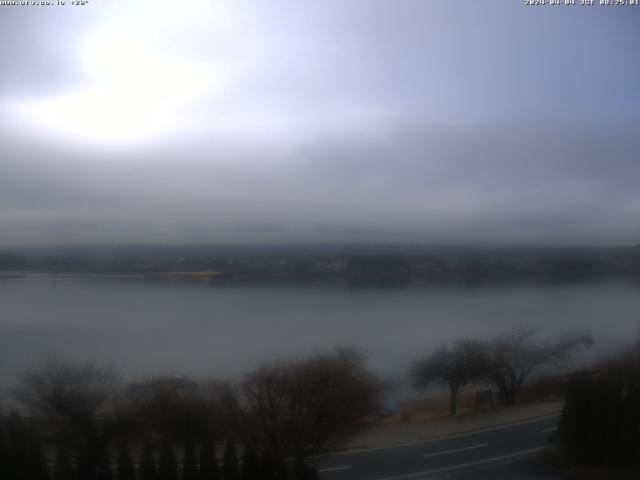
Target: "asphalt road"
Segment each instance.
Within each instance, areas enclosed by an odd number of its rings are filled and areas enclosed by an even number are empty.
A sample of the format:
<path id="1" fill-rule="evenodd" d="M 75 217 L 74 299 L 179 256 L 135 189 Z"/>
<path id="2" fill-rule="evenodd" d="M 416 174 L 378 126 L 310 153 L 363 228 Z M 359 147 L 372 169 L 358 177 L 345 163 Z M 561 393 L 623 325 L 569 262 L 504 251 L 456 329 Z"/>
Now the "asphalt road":
<path id="1" fill-rule="evenodd" d="M 440 478 L 468 479 L 521 479 L 532 480 L 561 478 L 533 460 L 545 444 L 547 437 L 556 429 L 560 414 L 554 414 L 450 436 L 388 447 L 340 453 L 311 459 L 310 463 L 320 470 L 320 480 L 414 480 Z"/>

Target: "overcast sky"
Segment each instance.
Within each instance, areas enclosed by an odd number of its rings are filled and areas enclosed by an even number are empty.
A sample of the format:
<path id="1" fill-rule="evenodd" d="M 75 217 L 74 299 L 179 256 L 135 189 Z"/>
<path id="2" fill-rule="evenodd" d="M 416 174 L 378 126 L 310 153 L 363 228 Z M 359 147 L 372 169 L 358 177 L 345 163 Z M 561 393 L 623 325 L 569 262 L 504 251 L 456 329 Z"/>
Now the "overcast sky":
<path id="1" fill-rule="evenodd" d="M 524 7 L 523 1 L 235 0 L 152 0 L 120 1 L 92 0 L 85 7 L 0 7 L 0 245 L 103 243 L 249 243 L 350 241 L 509 244 L 636 244 L 640 238 L 640 7 Z"/>

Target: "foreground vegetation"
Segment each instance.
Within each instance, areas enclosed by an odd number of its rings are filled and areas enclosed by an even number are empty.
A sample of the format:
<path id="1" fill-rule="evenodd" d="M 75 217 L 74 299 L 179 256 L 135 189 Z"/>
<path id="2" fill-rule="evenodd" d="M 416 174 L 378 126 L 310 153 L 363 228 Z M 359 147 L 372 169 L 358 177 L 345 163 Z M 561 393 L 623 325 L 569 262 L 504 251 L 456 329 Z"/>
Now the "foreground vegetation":
<path id="1" fill-rule="evenodd" d="M 52 477 L 56 480 L 133 479 L 147 480 L 244 479 L 314 479 L 318 474 L 304 463 L 305 457 L 338 445 L 375 412 L 379 383 L 364 367 L 364 357 L 353 350 L 338 350 L 332 354 L 319 354 L 306 359 L 285 361 L 261 366 L 238 383 L 195 382 L 183 377 L 155 377 L 123 386 L 112 370 L 88 364 L 78 365 L 51 362 L 23 375 L 14 397 L 31 417 L 27 423 L 16 413 L 3 418 L 0 427 L 0 478 L 43 480 Z M 51 473 L 47 467 L 47 462 L 55 465 Z"/>
<path id="2" fill-rule="evenodd" d="M 0 477 L 15 480 L 197 480 L 317 479 L 317 472 L 305 463 L 306 457 L 344 445 L 354 433 L 377 415 L 382 383 L 366 369 L 365 356 L 353 349 L 337 349 L 333 353 L 264 364 L 237 382 L 195 381 L 186 377 L 159 376 L 125 384 L 112 369 L 89 364 L 72 364 L 52 361 L 23 374 L 13 396 L 22 414 L 0 415 Z M 566 400 L 555 447 L 568 462 L 639 467 L 640 449 L 640 350 L 629 355 L 572 375 L 567 385 Z M 485 342 L 465 338 L 436 350 L 415 364 L 411 372 L 416 385 L 423 388 L 437 381 L 450 387 L 451 413 L 456 415 L 458 390 L 468 384 L 491 384 L 498 390 L 501 403 L 512 406 L 532 372 L 543 366 L 560 366 L 576 352 L 593 344 L 589 336 L 564 336 L 538 341 L 536 328 L 518 329 Z"/>
<path id="3" fill-rule="evenodd" d="M 484 342 L 473 339 L 462 339 L 455 342 L 450 346 L 444 345 L 429 355 L 415 363 L 411 373 L 416 387 L 425 388 L 434 383 L 446 384 L 450 392 L 450 413 L 456 416 L 458 407 L 458 391 L 466 385 L 476 383 L 494 385 L 499 393 L 499 400 L 506 405 L 513 405 L 526 380 L 538 369 L 546 365 L 558 366 L 566 362 L 573 353 L 582 348 L 589 348 L 593 343 L 592 337 L 567 335 L 542 341 L 536 340 L 537 328 L 518 328 L 512 332 Z"/>
<path id="4" fill-rule="evenodd" d="M 580 465 L 625 467 L 640 468 L 640 345 L 633 350 L 601 364 L 595 368 L 578 372 L 572 375 L 568 384 L 565 403 L 555 443 L 555 456 L 565 462 Z"/>

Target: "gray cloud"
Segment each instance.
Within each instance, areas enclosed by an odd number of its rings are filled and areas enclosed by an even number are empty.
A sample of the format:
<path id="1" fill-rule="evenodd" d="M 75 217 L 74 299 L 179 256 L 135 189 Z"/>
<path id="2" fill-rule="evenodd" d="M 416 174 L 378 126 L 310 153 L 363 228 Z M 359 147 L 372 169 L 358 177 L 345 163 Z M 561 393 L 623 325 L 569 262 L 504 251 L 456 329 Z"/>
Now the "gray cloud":
<path id="1" fill-rule="evenodd" d="M 1 17 L 3 42 L 20 42 L 20 52 L 4 49 L 0 58 L 6 66 L 0 83 L 0 144 L 0 245 L 99 242 L 244 242 L 372 241 L 522 243 L 636 243 L 640 239 L 639 140 L 636 134 L 640 109 L 637 9 L 582 8 L 528 9 L 510 2 L 406 3 L 328 1 L 312 3 L 232 3 L 228 24 L 208 27 L 197 15 L 181 12 L 172 23 L 168 4 L 146 19 L 128 8 L 61 10 L 50 16 L 18 8 Z M 134 75 L 145 75 L 145 65 L 167 76 L 192 71 L 174 58 L 207 72 L 213 83 L 192 98 L 174 90 L 158 90 L 157 97 L 144 97 L 154 86 L 136 85 Z M 122 38 L 153 39 L 126 64 L 127 44 L 95 72 L 90 70 L 102 57 L 82 59 L 69 44 L 106 31 L 116 46 Z M 39 118 L 50 98 L 82 92 L 95 82 L 112 95 L 132 95 L 98 102 L 91 90 L 73 104 L 79 113 L 68 119 L 71 107 L 52 110 L 53 127 Z M 131 68 L 132 90 L 113 88 L 109 65 Z M 158 118 L 164 123 L 139 137 L 118 138 L 145 129 Z M 22 101 L 35 102 L 27 114 L 17 115 Z M 110 104 L 125 105 L 110 118 Z M 97 53 L 110 54 L 109 41 Z M 112 134 L 99 139 L 102 126 Z"/>

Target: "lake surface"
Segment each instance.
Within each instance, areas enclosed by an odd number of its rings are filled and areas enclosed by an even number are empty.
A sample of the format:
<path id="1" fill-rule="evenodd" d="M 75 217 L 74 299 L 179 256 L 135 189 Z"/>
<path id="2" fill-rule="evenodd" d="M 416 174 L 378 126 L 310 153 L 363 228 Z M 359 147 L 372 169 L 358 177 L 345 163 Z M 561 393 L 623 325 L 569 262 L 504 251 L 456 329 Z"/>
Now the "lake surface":
<path id="1" fill-rule="evenodd" d="M 584 359 L 594 358 L 630 344 L 640 338 L 640 284 L 613 282 L 583 285 L 448 287 L 355 290 L 337 287 L 280 287 L 212 286 L 208 284 L 119 278 L 32 275 L 0 279 L 0 384 L 10 384 L 17 373 L 52 356 L 114 364 L 128 376 L 162 373 L 189 374 L 196 376 L 233 377 L 248 371 L 263 361 L 353 344 L 371 353 L 370 366 L 379 373 L 401 379 L 405 376 L 412 361 L 443 343 L 464 336 L 487 338 L 516 326 L 528 324 L 542 327 L 542 336 L 567 332 L 590 333 L 597 343 Z"/>

